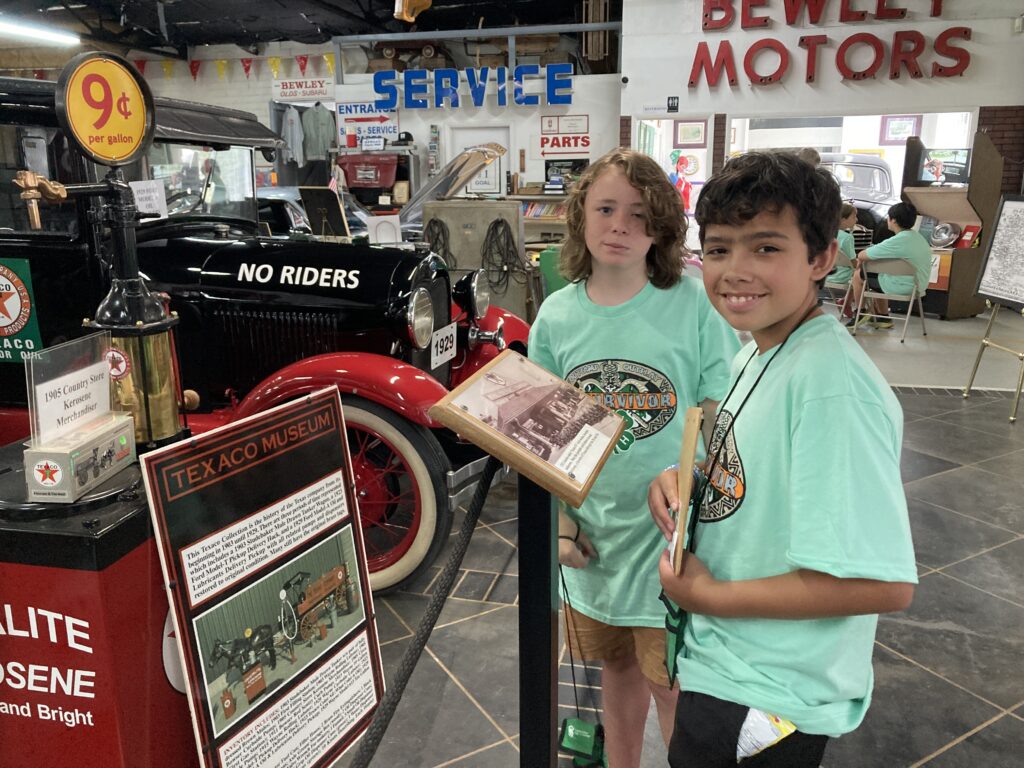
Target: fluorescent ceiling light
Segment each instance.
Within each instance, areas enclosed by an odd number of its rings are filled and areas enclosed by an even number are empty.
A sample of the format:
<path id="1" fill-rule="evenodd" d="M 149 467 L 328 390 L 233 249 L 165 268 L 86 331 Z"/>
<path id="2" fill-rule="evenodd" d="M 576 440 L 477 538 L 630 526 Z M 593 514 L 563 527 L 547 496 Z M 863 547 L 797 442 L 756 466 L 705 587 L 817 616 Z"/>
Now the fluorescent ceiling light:
<path id="1" fill-rule="evenodd" d="M 39 43 L 49 43 L 68 46 L 78 45 L 81 41 L 77 35 L 65 32 L 60 32 L 45 28 L 0 20 L 0 37 L 18 37 L 32 40 Z"/>

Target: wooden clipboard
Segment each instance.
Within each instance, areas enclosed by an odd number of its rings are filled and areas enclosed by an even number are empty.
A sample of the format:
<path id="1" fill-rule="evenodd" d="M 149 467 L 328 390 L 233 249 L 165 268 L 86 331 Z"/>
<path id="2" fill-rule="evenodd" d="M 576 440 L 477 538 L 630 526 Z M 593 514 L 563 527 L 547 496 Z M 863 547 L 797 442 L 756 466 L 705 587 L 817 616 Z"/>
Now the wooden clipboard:
<path id="1" fill-rule="evenodd" d="M 675 532 L 672 540 L 671 559 L 675 575 L 681 575 L 683 568 L 683 553 L 689 520 L 688 513 L 693 482 L 693 470 L 703 418 L 703 410 L 699 407 L 691 407 L 686 410 L 684 417 L 684 428 L 679 463 L 677 493 L 678 492 L 679 507 L 676 516 Z"/>

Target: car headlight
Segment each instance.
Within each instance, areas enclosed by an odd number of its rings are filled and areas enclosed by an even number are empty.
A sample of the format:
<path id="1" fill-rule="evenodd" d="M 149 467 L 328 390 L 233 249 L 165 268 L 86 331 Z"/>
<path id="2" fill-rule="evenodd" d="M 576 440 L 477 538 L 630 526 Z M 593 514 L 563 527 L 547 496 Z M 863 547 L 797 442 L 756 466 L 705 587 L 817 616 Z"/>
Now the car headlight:
<path id="1" fill-rule="evenodd" d="M 467 274 L 459 279 L 453 289 L 453 299 L 460 308 L 477 320 L 485 316 L 490 304 L 490 290 L 483 271 L 477 270 Z"/>
<path id="2" fill-rule="evenodd" d="M 434 329 L 433 304 L 428 291 L 421 286 L 413 292 L 407 311 L 407 328 L 410 342 L 418 349 L 425 349 L 429 347 Z"/>

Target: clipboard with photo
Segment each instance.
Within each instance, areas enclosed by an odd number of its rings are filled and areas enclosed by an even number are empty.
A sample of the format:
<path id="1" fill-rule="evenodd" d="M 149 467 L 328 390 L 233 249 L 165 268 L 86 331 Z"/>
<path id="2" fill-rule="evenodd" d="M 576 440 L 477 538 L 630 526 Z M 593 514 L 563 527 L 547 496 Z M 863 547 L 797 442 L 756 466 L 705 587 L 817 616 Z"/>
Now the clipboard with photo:
<path id="1" fill-rule="evenodd" d="M 506 350 L 433 406 L 429 413 L 435 419 L 512 467 L 573 507 L 579 507 L 589 492 L 602 467 L 611 454 L 625 427 L 623 418 L 600 402 L 515 351 Z"/>

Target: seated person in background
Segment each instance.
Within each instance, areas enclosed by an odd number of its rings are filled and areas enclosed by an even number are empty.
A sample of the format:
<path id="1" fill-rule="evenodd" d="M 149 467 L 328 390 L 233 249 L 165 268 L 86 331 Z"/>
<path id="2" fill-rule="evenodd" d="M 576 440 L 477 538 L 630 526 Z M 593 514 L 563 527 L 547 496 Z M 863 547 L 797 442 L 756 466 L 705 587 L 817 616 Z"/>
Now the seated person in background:
<path id="1" fill-rule="evenodd" d="M 916 276 L 879 274 L 866 278 L 862 269 L 856 269 L 853 275 L 853 296 L 855 303 L 859 303 L 866 282 L 871 290 L 894 294 L 911 296 L 915 280 L 922 296 L 930 279 L 931 261 L 931 247 L 920 233 L 912 229 L 917 217 L 917 210 L 912 204 L 900 202 L 890 207 L 887 216 L 887 225 L 893 236 L 864 250 L 857 255 L 856 266 L 861 267 L 867 261 L 881 259 L 900 259 L 908 261 L 915 267 Z M 882 317 L 872 318 L 862 314 L 858 325 L 864 325 L 871 318 L 876 328 L 891 329 L 893 325 L 889 316 L 888 300 L 876 299 L 869 310 Z M 851 320 L 848 326 L 852 327 L 857 320 Z"/>
<path id="2" fill-rule="evenodd" d="M 836 238 L 838 242 L 839 251 L 845 255 L 851 263 L 855 261 L 856 257 L 854 238 L 851 231 L 857 223 L 857 209 L 850 203 L 843 202 L 840 217 L 840 227 Z M 853 274 L 853 266 L 836 266 L 828 278 L 829 283 L 849 284 Z M 848 306 L 843 306 L 843 314 L 848 317 L 852 316 L 852 309 Z"/>

